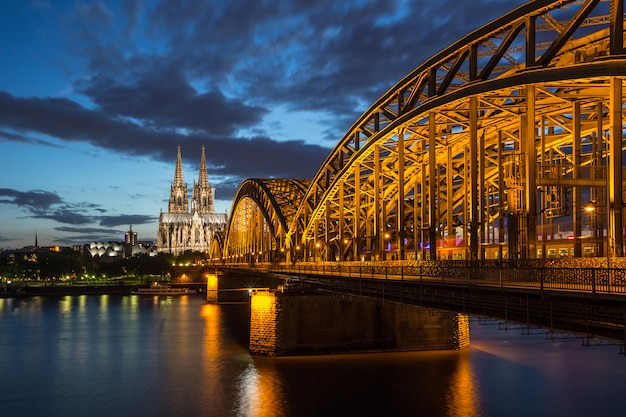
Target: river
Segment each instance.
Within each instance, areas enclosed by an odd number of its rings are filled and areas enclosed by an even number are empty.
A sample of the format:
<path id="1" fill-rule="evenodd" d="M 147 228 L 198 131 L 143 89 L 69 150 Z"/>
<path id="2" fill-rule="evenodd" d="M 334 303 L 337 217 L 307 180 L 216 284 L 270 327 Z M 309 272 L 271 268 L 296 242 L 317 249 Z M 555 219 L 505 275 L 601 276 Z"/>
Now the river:
<path id="1" fill-rule="evenodd" d="M 544 334 L 526 334 L 518 329 L 502 330 L 502 326 L 471 320 L 471 348 L 463 351 L 387 353 L 270 358 L 249 355 L 247 348 L 249 306 L 245 304 L 207 304 L 202 296 L 160 297 L 103 295 L 0 299 L 0 416 L 216 416 L 297 416 L 419 416 L 423 417 L 604 416 L 623 415 L 625 407 L 626 360 L 617 346 L 582 346 L 580 339 L 547 339 Z"/>

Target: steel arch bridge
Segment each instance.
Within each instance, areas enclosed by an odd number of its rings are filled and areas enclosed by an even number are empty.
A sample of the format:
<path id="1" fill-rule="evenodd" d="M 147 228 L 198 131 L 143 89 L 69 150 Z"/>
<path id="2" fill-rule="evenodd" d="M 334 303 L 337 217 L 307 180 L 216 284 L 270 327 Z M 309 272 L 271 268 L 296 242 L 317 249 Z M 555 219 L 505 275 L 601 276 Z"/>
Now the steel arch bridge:
<path id="1" fill-rule="evenodd" d="M 373 103 L 340 139 L 311 181 L 249 179 L 240 185 L 220 255 L 225 259 L 274 261 L 280 260 L 437 259 L 536 258 L 571 256 L 623 257 L 624 164 L 623 159 L 625 50 L 624 45 L 624 0 L 597 0 L 559 1 L 535 0 L 517 8 L 469 34 L 422 63 Z"/>
<path id="2" fill-rule="evenodd" d="M 274 179 L 254 179 L 246 179 L 239 187 L 234 199 L 225 239 L 213 246 L 210 256 L 215 259 L 226 258 L 249 262 L 255 259 L 278 261 L 286 258 L 286 237 L 290 226 L 293 222 L 299 206 L 311 182 L 310 180 Z"/>

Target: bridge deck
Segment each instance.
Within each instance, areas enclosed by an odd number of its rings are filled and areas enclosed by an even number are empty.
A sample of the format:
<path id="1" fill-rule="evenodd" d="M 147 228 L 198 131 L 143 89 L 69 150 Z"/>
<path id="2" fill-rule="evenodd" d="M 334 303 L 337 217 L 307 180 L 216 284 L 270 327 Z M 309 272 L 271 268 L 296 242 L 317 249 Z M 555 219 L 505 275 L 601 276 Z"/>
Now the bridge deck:
<path id="1" fill-rule="evenodd" d="M 529 327 L 539 327 L 555 331 L 571 332 L 588 338 L 599 337 L 621 342 L 626 341 L 626 287 L 623 282 L 621 269 L 522 267 L 483 267 L 444 266 L 436 264 L 417 266 L 347 263 L 304 263 L 298 264 L 229 265 L 223 268 L 237 268 L 291 277 L 292 282 L 306 282 L 328 291 L 341 292 L 439 308 L 449 309 L 470 314 L 517 322 Z"/>

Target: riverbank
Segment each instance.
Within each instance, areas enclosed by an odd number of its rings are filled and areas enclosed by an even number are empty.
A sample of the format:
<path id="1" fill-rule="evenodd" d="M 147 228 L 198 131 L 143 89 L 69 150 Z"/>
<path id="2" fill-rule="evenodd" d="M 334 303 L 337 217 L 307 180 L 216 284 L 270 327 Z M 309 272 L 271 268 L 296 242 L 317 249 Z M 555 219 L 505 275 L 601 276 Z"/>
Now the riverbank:
<path id="1" fill-rule="evenodd" d="M 23 285 L 10 285 L 0 288 L 0 298 L 44 296 L 86 295 L 102 295 L 106 294 L 113 295 L 129 295 L 133 289 L 148 287 L 149 284 L 134 285 L 116 284 L 114 285 L 39 285 L 35 286 Z M 206 284 L 191 283 L 184 285 L 171 285 L 174 286 L 184 286 L 198 293 L 206 292 Z"/>

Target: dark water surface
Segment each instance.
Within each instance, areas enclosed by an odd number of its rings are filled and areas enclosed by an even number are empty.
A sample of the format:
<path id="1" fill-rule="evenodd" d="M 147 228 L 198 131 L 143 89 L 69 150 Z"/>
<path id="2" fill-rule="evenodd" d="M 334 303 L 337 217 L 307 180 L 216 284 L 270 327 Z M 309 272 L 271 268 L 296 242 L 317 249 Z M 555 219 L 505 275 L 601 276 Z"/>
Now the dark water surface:
<path id="1" fill-rule="evenodd" d="M 622 416 L 626 409 L 626 360 L 617 346 L 583 347 L 579 339 L 548 341 L 544 335 L 522 335 L 519 330 L 505 331 L 471 321 L 471 349 L 465 351 L 392 353 L 274 358 L 250 356 L 247 349 L 249 307 L 245 304 L 208 305 L 202 296 L 162 297 L 119 296 L 68 296 L 21 299 L 0 299 L 0 416 L 303 416 L 460 416 Z"/>

